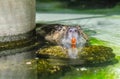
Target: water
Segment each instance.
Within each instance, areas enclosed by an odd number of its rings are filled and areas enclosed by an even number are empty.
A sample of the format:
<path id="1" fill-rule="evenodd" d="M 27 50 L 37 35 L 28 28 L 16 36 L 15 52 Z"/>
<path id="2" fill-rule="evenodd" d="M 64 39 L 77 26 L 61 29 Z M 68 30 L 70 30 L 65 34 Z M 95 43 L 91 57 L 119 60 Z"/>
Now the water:
<path id="1" fill-rule="evenodd" d="M 64 74 L 58 73 L 53 74 L 49 77 L 53 76 L 52 77 L 51 79 L 120 79 L 119 73 L 120 73 L 120 55 L 120 27 L 119 21 L 120 23 L 120 15 L 108 15 L 110 16 L 102 15 L 98 15 L 80 14 L 48 14 L 41 14 L 37 13 L 36 22 L 51 23 L 59 23 L 68 25 L 75 24 L 81 25 L 82 29 L 85 30 L 91 30 L 96 33 L 95 34 L 91 34 L 90 33 L 89 38 L 93 37 L 103 41 L 106 43 L 102 44 L 104 43 L 96 43 L 93 45 L 102 45 L 107 46 L 112 48 L 114 53 L 115 53 L 116 57 L 116 58 L 118 61 L 118 63 L 107 65 L 101 65 L 96 67 L 96 66 L 89 67 L 82 66 L 84 67 L 78 66 L 79 67 L 74 67 L 71 69 L 63 73 Z M 58 18 L 54 18 L 54 16 L 56 17 Z M 43 78 L 41 77 L 39 76 L 39 78 Z"/>
<path id="2" fill-rule="evenodd" d="M 34 60 L 35 58 L 34 53 L 36 52 L 34 51 L 26 51 L 19 53 L 13 55 L 0 57 L 0 79 L 49 79 L 47 78 L 52 79 L 120 79 L 120 74 L 119 76 L 120 70 L 120 29 L 120 23 L 119 25 L 120 20 L 120 16 L 118 15 L 112 15 L 108 16 L 102 15 L 91 15 L 85 14 L 87 15 L 81 14 L 58 14 L 45 14 L 45 16 L 42 14 L 37 13 L 36 22 L 53 23 L 59 23 L 72 25 L 70 24 L 76 24 L 81 25 L 82 29 L 85 30 L 91 30 L 95 32 L 95 34 L 90 34 L 89 36 L 90 38 L 93 37 L 103 41 L 105 41 L 105 43 L 104 44 L 96 43 L 94 44 L 100 45 L 104 45 L 112 48 L 116 56 L 116 58 L 118 61 L 117 63 L 105 64 L 101 64 L 97 66 L 69 66 L 64 68 L 59 71 L 58 72 L 59 68 L 58 66 L 55 66 L 55 64 L 59 64 L 64 61 L 54 59 L 48 60 L 45 59 L 40 59 L 40 61 L 43 60 L 42 61 L 44 60 L 40 66 L 37 64 L 39 64 L 38 62 L 34 63 L 35 67 L 39 68 L 37 69 L 32 66 L 30 59 Z M 82 63 L 82 61 L 78 62 L 80 61 L 76 60 L 77 61 L 71 60 L 66 60 L 63 62 L 66 63 L 65 61 L 69 61 L 67 63 L 75 63 L 73 64 L 79 63 L 77 62 Z M 52 69 L 51 73 L 41 72 L 43 73 L 35 73 L 39 71 L 38 69 L 42 69 L 42 68 L 44 69 L 40 71 L 43 71 L 49 71 Z M 44 63 L 50 63 L 54 66 L 47 65 Z M 92 18 L 87 18 L 87 17 L 91 17 Z M 58 18 L 53 18 L 56 17 Z M 55 72 L 56 70 L 57 72 Z M 44 64 L 46 65 L 43 65 Z"/>

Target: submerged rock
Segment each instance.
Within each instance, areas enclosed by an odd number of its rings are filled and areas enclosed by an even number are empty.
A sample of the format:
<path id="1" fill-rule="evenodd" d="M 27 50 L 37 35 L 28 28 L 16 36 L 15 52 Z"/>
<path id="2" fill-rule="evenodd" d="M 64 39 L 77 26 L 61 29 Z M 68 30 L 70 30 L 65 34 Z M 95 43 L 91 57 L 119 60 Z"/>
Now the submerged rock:
<path id="1" fill-rule="evenodd" d="M 83 64 L 81 65 L 86 64 L 92 64 L 99 63 L 97 64 L 111 61 L 114 59 L 115 59 L 115 54 L 114 54 L 112 49 L 110 47 L 100 46 L 87 46 L 89 47 L 84 47 L 80 53 L 79 51 L 79 58 L 80 62 L 82 60 L 85 62 L 80 64 Z M 36 52 L 38 56 L 42 56 L 40 57 L 45 56 L 47 56 L 49 58 L 53 57 L 53 58 L 57 57 L 55 58 L 68 58 L 69 59 L 68 55 L 67 54 L 66 52 L 65 54 L 60 46 L 52 46 L 50 47 L 41 49 Z M 66 51 L 67 53 L 67 50 L 63 50 Z"/>
<path id="2" fill-rule="evenodd" d="M 65 69 L 66 70 L 70 68 L 69 66 L 65 66 L 61 65 L 63 66 L 57 65 L 55 65 L 51 64 L 49 60 L 45 59 L 33 59 L 28 61 L 32 63 L 31 64 L 27 64 L 27 65 L 30 70 L 35 70 L 33 71 L 41 76 L 44 77 L 44 75 L 48 76 L 49 74 L 49 76 L 55 73 L 55 74 L 63 71 L 63 73 Z M 43 79 L 44 79 L 45 78 L 43 78 Z"/>

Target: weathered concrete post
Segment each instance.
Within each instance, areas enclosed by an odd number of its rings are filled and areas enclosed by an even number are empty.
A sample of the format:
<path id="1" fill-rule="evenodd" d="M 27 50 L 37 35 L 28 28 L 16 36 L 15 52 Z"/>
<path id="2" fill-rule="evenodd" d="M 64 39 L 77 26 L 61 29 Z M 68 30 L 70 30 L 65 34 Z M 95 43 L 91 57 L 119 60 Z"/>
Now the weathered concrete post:
<path id="1" fill-rule="evenodd" d="M 22 45 L 26 45 L 26 44 L 31 42 L 33 35 L 34 37 L 35 21 L 35 0 L 0 0 L 0 51 L 4 49 L 8 49 L 13 48 L 18 46 L 19 48 Z"/>

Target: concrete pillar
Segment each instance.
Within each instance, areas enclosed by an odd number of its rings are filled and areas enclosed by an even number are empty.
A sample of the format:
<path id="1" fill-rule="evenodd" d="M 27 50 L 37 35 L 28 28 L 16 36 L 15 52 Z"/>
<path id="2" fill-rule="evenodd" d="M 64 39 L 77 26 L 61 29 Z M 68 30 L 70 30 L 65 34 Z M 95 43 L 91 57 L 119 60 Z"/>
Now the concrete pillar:
<path id="1" fill-rule="evenodd" d="M 7 48 L 5 49 L 18 46 L 19 47 L 20 45 L 24 45 L 27 41 L 28 44 L 34 35 L 35 36 L 34 34 L 35 30 L 34 32 L 35 26 L 35 0 L 0 0 L 0 49 L 3 48 L 1 49 Z M 22 41 L 21 43 L 19 42 Z"/>

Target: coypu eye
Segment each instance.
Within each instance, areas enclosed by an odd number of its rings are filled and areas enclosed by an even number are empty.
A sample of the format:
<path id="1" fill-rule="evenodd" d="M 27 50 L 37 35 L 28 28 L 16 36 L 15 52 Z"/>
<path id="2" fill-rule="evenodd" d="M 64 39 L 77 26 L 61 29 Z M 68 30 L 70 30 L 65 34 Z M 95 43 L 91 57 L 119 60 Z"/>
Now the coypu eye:
<path id="1" fill-rule="evenodd" d="M 69 32 L 72 32 L 72 30 L 69 30 Z"/>
<path id="2" fill-rule="evenodd" d="M 76 29 L 75 32 L 78 32 Z"/>

